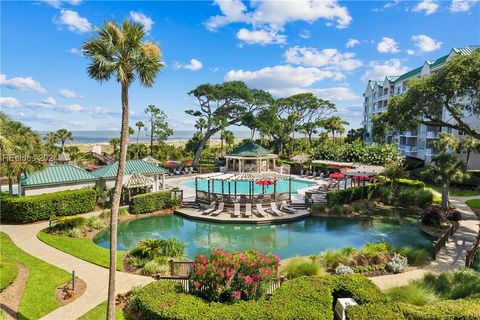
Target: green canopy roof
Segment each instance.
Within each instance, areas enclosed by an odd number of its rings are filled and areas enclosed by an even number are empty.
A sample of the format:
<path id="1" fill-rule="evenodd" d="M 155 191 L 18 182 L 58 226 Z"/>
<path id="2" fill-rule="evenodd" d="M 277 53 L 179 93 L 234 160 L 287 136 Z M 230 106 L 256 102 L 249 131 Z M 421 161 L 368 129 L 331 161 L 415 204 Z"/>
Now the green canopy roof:
<path id="1" fill-rule="evenodd" d="M 21 185 L 24 186 L 45 185 L 49 185 L 67 183 L 76 182 L 93 181 L 98 180 L 98 177 L 87 171 L 75 166 L 67 164 L 63 164 L 61 165 L 51 165 L 44 169 L 36 171 L 22 180 Z"/>
<path id="2" fill-rule="evenodd" d="M 244 156 L 251 157 L 260 156 L 271 155 L 271 153 L 267 150 L 266 149 L 250 140 L 248 140 L 236 148 L 226 156 Z"/>
<path id="3" fill-rule="evenodd" d="M 168 170 L 155 165 L 149 163 L 143 160 L 127 160 L 126 162 L 125 173 L 128 174 L 139 173 L 145 175 L 149 175 L 162 174 L 168 172 Z M 91 173 L 100 178 L 115 178 L 118 170 L 118 161 L 110 165 L 105 166 Z"/>

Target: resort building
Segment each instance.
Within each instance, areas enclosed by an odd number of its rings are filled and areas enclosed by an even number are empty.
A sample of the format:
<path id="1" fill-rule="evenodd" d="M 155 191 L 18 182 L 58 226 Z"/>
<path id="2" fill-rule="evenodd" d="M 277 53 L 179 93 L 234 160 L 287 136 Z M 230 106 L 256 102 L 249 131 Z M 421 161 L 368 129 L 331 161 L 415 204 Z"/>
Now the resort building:
<path id="1" fill-rule="evenodd" d="M 423 77 L 435 72 L 444 66 L 446 62 L 454 56 L 459 54 L 466 55 L 473 53 L 475 50 L 480 49 L 480 45 L 473 45 L 462 48 L 454 48 L 446 55 L 434 60 L 428 60 L 422 65 L 402 75 L 386 75 L 383 81 L 369 80 L 364 94 L 363 113 L 363 119 L 362 124 L 366 132 L 364 140 L 367 144 L 375 143 L 372 132 L 372 121 L 373 117 L 386 111 L 391 97 L 402 93 L 408 90 L 408 82 L 410 79 Z M 438 152 L 434 147 L 432 143 L 434 139 L 438 138 L 439 132 L 447 132 L 459 137 L 465 134 L 463 132 L 449 128 L 420 124 L 418 127 L 404 132 L 387 134 L 386 142 L 397 144 L 403 155 L 420 159 L 428 163 L 435 157 Z M 471 155 L 468 169 L 480 169 L 480 154 L 476 153 Z M 480 127 L 480 119 L 471 116 L 465 115 L 465 121 L 477 127 Z M 442 116 L 443 120 L 447 122 L 453 122 L 451 115 L 444 108 Z M 463 153 L 460 156 L 465 157 Z"/>
<path id="2" fill-rule="evenodd" d="M 235 148 L 232 152 L 225 156 L 226 162 L 226 171 L 248 172 L 276 171 L 276 162 L 277 154 L 271 154 L 268 150 L 250 140 L 249 140 Z"/>

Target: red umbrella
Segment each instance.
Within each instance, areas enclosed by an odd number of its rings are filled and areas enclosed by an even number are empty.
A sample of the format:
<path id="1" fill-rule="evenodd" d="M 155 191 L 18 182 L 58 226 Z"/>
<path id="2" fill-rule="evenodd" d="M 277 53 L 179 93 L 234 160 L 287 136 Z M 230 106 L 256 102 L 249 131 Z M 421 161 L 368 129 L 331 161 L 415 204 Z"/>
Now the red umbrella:
<path id="1" fill-rule="evenodd" d="M 90 170 L 95 170 L 100 168 L 103 166 L 92 164 L 85 166 L 85 169 Z"/>
<path id="2" fill-rule="evenodd" d="M 329 178 L 338 179 L 342 179 L 346 177 L 345 175 L 337 172 L 338 173 L 333 173 L 329 175 L 331 177 Z"/>
<path id="3" fill-rule="evenodd" d="M 167 161 L 166 164 L 168 166 L 175 166 L 179 164 L 178 162 L 174 161 Z"/>
<path id="4" fill-rule="evenodd" d="M 258 185 L 265 186 L 273 185 L 274 183 L 273 181 L 269 180 L 260 180 L 256 181 L 257 186 Z"/>
<path id="5" fill-rule="evenodd" d="M 340 168 L 340 171 L 345 171 L 351 169 L 348 167 L 344 167 Z"/>
<path id="6" fill-rule="evenodd" d="M 327 168 L 332 169 L 339 169 L 342 167 L 338 165 L 332 165 Z"/>

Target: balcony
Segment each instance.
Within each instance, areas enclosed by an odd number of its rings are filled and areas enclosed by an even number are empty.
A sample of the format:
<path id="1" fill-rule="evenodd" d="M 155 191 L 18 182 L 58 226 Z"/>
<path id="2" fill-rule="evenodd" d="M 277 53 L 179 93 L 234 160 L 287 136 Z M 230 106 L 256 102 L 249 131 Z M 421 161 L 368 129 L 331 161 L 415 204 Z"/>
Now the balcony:
<path id="1" fill-rule="evenodd" d="M 438 131 L 427 131 L 426 133 L 426 137 L 429 139 L 434 139 L 438 138 L 440 132 Z"/>
<path id="2" fill-rule="evenodd" d="M 434 156 L 438 153 L 437 152 L 435 149 L 431 148 L 426 148 L 425 151 L 425 155 L 428 156 Z"/>
<path id="3" fill-rule="evenodd" d="M 417 137 L 417 131 L 409 130 L 411 131 L 406 131 L 401 134 L 401 136 L 410 137 Z"/>
<path id="4" fill-rule="evenodd" d="M 387 109 L 387 107 L 382 107 L 374 109 L 372 111 L 374 114 L 379 113 L 385 112 Z"/>
<path id="5" fill-rule="evenodd" d="M 416 153 L 417 152 L 417 148 L 416 146 L 406 145 L 400 145 L 399 148 L 402 152 L 403 153 L 408 154 L 412 153 Z"/>

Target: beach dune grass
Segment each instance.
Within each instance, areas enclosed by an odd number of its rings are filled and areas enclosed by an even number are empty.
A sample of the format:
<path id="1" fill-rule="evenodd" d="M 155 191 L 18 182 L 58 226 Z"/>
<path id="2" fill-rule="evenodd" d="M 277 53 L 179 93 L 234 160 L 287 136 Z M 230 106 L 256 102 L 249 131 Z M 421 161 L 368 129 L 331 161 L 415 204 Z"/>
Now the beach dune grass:
<path id="1" fill-rule="evenodd" d="M 56 288 L 70 280 L 71 275 L 67 272 L 30 255 L 20 249 L 15 245 L 7 234 L 0 232 L 0 257 L 5 257 L 18 262 L 28 269 L 29 273 L 24 293 L 19 306 L 18 315 L 18 319 L 38 319 L 54 310 L 60 306 L 55 297 Z"/>
<path id="2" fill-rule="evenodd" d="M 45 231 L 47 230 L 42 230 L 37 235 L 38 238 L 45 243 L 55 248 L 78 258 L 102 267 L 109 268 L 109 250 L 101 247 L 96 244 L 91 240 L 86 238 L 74 238 L 66 236 L 50 234 Z M 125 251 L 117 251 L 117 270 L 123 270 L 123 265 L 122 258 Z"/>

